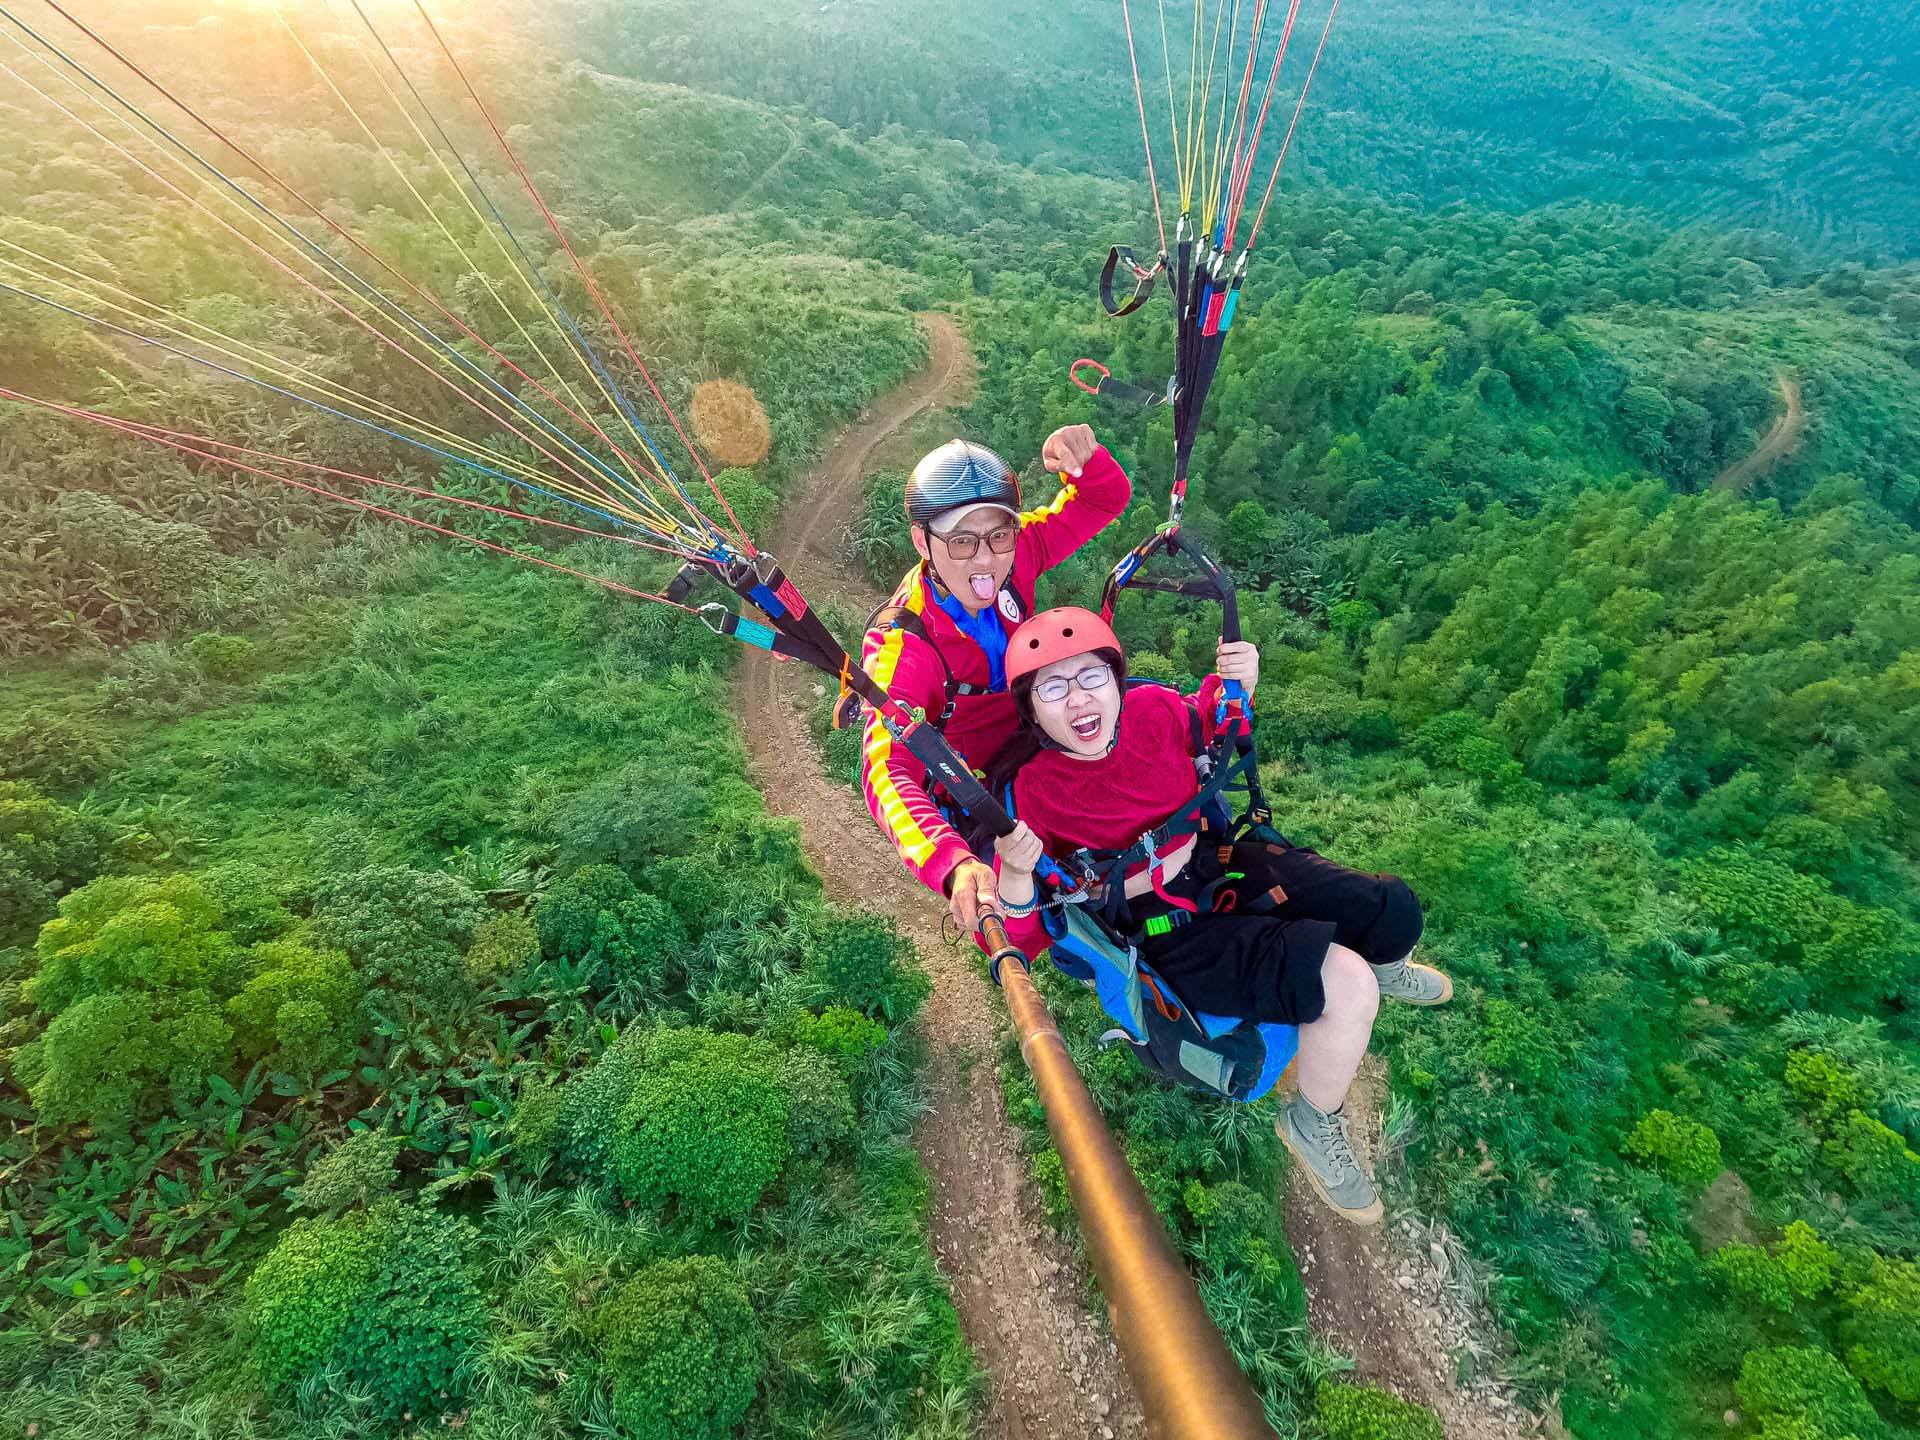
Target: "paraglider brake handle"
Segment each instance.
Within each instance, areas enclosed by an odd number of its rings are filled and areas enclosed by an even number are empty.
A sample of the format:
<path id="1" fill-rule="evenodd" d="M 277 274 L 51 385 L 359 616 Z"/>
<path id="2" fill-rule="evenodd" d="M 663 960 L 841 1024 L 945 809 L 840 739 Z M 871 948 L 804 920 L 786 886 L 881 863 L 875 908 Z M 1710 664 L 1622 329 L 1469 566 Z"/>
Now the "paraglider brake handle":
<path id="1" fill-rule="evenodd" d="M 1082 358 L 1073 362 L 1069 369 L 1069 377 L 1073 384 L 1087 393 L 1097 395 L 1101 392 L 1099 382 L 1090 384 L 1079 376 L 1081 369 L 1085 367 L 1097 373 L 1102 381 L 1111 378 L 1111 370 L 1103 364 L 1090 358 Z"/>
<path id="2" fill-rule="evenodd" d="M 709 572 L 700 562 L 690 561 L 683 565 L 664 591 L 664 597 L 672 603 L 683 604 L 696 586 Z"/>

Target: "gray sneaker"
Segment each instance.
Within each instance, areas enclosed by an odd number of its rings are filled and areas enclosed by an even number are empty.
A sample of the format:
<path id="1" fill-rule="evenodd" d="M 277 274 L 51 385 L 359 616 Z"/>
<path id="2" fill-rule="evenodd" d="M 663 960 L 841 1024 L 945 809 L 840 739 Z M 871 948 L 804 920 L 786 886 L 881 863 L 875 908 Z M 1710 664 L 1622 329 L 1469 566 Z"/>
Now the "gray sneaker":
<path id="1" fill-rule="evenodd" d="M 1361 1225 L 1379 1224 L 1384 1210 L 1375 1190 L 1352 1152 L 1343 1112 L 1322 1112 L 1300 1095 L 1284 1106 L 1275 1130 L 1301 1164 L 1306 1177 L 1324 1201 L 1344 1217 Z"/>
<path id="2" fill-rule="evenodd" d="M 1420 1006 L 1435 1006 L 1446 1002 L 1453 994 L 1452 982 L 1448 976 L 1433 967 L 1403 959 L 1389 964 L 1377 964 L 1372 967 L 1382 997 Z"/>

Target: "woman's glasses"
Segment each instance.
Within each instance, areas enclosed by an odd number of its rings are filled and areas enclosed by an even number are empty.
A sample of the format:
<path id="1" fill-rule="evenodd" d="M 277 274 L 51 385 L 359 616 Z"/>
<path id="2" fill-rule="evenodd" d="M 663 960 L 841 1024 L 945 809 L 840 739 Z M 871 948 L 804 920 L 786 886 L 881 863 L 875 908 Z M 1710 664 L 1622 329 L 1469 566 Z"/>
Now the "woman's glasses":
<path id="1" fill-rule="evenodd" d="M 1057 675 L 1040 681 L 1034 686 L 1033 693 L 1037 699 L 1051 703 L 1064 700 L 1075 685 L 1082 690 L 1089 693 L 1105 688 L 1113 678 L 1111 665 L 1101 663 L 1084 668 L 1070 677 Z"/>
<path id="2" fill-rule="evenodd" d="M 969 559 L 977 555 L 981 539 L 985 540 L 990 550 L 996 554 L 1007 554 L 1015 549 L 1019 533 L 1018 526 L 1003 526 L 983 535 L 969 531 L 958 531 L 948 535 L 936 534 L 952 557 L 958 559 Z"/>

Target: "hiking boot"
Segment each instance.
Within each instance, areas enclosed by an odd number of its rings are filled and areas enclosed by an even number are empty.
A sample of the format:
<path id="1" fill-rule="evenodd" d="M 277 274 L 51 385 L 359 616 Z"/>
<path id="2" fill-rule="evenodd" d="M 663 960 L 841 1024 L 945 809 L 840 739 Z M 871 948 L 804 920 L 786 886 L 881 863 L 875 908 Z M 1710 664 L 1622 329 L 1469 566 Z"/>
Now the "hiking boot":
<path id="1" fill-rule="evenodd" d="M 1309 1181 L 1323 1200 L 1343 1217 L 1365 1226 L 1380 1223 L 1384 1209 L 1371 1183 L 1352 1152 L 1343 1111 L 1322 1112 L 1301 1095 L 1284 1106 L 1276 1131 L 1300 1163 Z"/>
<path id="2" fill-rule="evenodd" d="M 1403 959 L 1389 964 L 1377 964 L 1372 967 L 1382 997 L 1420 1006 L 1434 1006 L 1444 1003 L 1452 997 L 1453 987 L 1449 977 L 1433 967 Z"/>

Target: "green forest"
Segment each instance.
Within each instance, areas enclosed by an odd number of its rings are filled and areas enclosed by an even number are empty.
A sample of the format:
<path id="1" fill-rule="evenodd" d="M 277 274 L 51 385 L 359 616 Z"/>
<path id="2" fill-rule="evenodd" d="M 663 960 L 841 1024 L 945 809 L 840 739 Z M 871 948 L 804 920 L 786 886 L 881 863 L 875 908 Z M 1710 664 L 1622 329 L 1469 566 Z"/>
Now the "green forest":
<path id="1" fill-rule="evenodd" d="M 593 531 L 556 539 L 458 503 L 516 504 L 494 470 L 532 457 L 192 208 L 22 45 L 1 59 L 0 387 L 411 485 L 382 517 L 0 397 L 0 1436 L 948 1436 L 985 1434 L 984 1381 L 929 1241 L 923 960 L 890 915 L 834 901 L 755 787 L 737 706 L 738 649 L 698 622 L 587 581 L 658 591 L 677 563 Z M 1733 4 L 1409 5 L 1344 8 L 1246 287 L 1193 462 L 1186 527 L 1230 568 L 1264 662 L 1256 709 L 1278 827 L 1345 863 L 1403 874 L 1428 908 L 1424 950 L 1460 987 L 1445 1011 L 1384 1014 L 1388 1205 L 1444 1220 L 1470 1252 L 1518 1390 L 1582 1439 L 1882 1440 L 1920 1432 L 1920 197 L 1907 161 L 1915 14 Z M 1137 481 L 1128 515 L 1042 585 L 1042 601 L 1087 604 L 1116 559 L 1165 516 L 1170 418 L 1089 398 L 1065 374 L 1084 355 L 1144 384 L 1165 379 L 1173 345 L 1165 306 L 1109 321 L 1094 294 L 1108 244 L 1150 249 L 1153 220 L 1117 5 L 593 4 L 468 7 L 443 25 L 586 261 L 576 272 L 517 202 L 542 283 L 582 316 L 603 291 L 680 413 L 716 378 L 751 389 L 771 442 L 713 479 L 749 533 L 765 534 L 827 438 L 927 360 L 919 310 L 954 315 L 979 363 L 963 431 L 1023 465 L 1057 425 L 1090 422 Z M 1315 1336 L 1283 1232 L 1272 1114 L 1163 1087 L 1094 1039 L 1106 1023 L 1089 995 L 1037 967 L 1077 1061 L 1282 1436 L 1440 1436 L 1434 1416 L 1354 1384 Z M 517 271 L 480 211 L 408 203 L 457 190 L 422 138 L 363 130 L 262 6 L 155 0 L 113 17 L 109 39 L 473 326 Z M 26 298 L 92 296 L 179 315 L 198 357 L 224 344 L 438 426 L 440 459 Z M 1136 674 L 1197 683 L 1218 638 L 1206 614 L 1162 595 L 1127 598 L 1117 620 Z M 888 585 L 910 564 L 898 470 L 879 466 L 844 530 L 847 570 Z M 1042 1204 L 1071 1245 L 1074 1217 L 1031 1083 L 1009 1042 L 998 1075 Z M 338 17 L 287 6 L 371 120 L 382 97 Z M 489 194 L 518 194 L 476 114 L 433 89 Z M 569 578 L 417 533 L 442 524 L 581 573 Z M 494 343 L 526 366 L 565 336 L 535 323 Z M 425 39 L 395 22 L 405 67 L 444 89 Z M 844 780 L 852 754 L 818 714 L 827 771 Z"/>

